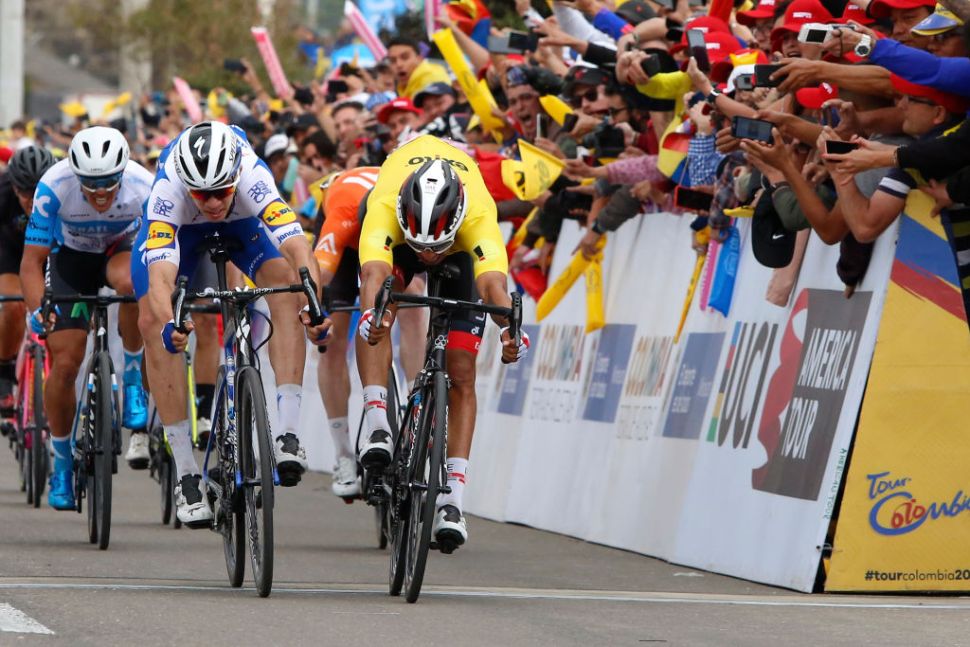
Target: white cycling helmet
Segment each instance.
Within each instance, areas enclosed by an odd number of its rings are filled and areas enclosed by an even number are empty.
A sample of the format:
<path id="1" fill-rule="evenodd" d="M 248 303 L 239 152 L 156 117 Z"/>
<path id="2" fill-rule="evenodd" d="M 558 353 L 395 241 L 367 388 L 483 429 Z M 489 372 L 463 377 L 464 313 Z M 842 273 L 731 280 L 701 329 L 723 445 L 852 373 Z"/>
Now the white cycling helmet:
<path id="1" fill-rule="evenodd" d="M 119 174 L 123 172 L 129 160 L 130 151 L 128 143 L 124 136 L 119 130 L 110 127 L 96 126 L 79 131 L 71 142 L 68 156 L 71 169 L 77 176 L 89 178 L 105 177 Z"/>
<path id="2" fill-rule="evenodd" d="M 451 247 L 467 210 L 467 203 L 463 185 L 457 174 L 446 160 L 436 159 L 427 161 L 406 179 L 400 190 L 397 203 L 397 217 L 407 244 L 418 252 L 426 250 L 441 253 Z"/>
<path id="3" fill-rule="evenodd" d="M 229 126 L 217 121 L 209 121 L 193 125 L 180 135 L 172 153 L 177 175 L 184 185 L 190 190 L 208 191 L 233 186 L 238 182 L 241 157 L 241 147 L 238 137 Z"/>

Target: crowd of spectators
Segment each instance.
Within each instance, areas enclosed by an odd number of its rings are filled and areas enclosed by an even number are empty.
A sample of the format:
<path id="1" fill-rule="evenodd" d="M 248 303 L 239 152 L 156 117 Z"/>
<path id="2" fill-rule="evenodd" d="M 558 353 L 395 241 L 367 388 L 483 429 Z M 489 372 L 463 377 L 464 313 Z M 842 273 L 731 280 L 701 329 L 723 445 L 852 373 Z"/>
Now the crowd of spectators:
<path id="1" fill-rule="evenodd" d="M 473 70 L 489 87 L 503 128 L 486 133 L 449 68 L 432 44 L 401 37 L 386 40 L 387 57 L 371 67 L 345 63 L 324 81 L 296 87 L 295 97 L 283 101 L 267 92 L 250 62 L 243 60 L 240 75 L 251 91 L 240 97 L 216 87 L 196 94 L 206 118 L 223 119 L 242 128 L 310 229 L 319 212 L 321 178 L 341 169 L 378 165 L 395 146 L 420 132 L 457 140 L 474 155 L 499 206 L 500 218 L 518 220 L 538 208 L 510 262 L 514 272 L 534 264 L 546 268 L 564 219 L 577 219 L 585 229 L 579 250 L 593 255 L 601 237 L 641 214 L 664 211 L 692 217 L 693 246 L 702 253 L 709 240 L 726 240 L 738 218 L 753 218 L 751 239 L 757 261 L 790 274 L 813 229 L 824 243 L 841 246 L 836 270 L 849 296 L 865 274 L 874 241 L 889 228 L 917 189 L 931 198 L 948 234 L 966 299 L 970 287 L 970 124 L 970 62 L 965 21 L 970 15 L 969 0 L 761 0 L 712 0 L 583 0 L 540 2 L 516 0 L 515 5 L 528 31 L 522 39 L 494 29 L 485 43 L 473 20 L 456 20 L 451 10 L 438 17 L 439 27 L 451 31 Z M 171 91 L 144 95 L 130 118 L 114 121 L 132 140 L 133 157 L 152 169 L 162 149 L 189 121 L 178 93 Z M 527 141 L 563 161 L 563 175 L 535 200 L 523 201 L 502 181 L 501 160 L 518 157 L 517 140 Z M 43 126 L 32 134 L 43 143 L 65 149 L 72 130 Z M 0 168 L 11 150 L 32 140 L 18 121 L 0 148 Z M 783 290 L 773 297 L 782 306 L 790 296 Z M 569 105 L 572 115 L 550 106 Z"/>

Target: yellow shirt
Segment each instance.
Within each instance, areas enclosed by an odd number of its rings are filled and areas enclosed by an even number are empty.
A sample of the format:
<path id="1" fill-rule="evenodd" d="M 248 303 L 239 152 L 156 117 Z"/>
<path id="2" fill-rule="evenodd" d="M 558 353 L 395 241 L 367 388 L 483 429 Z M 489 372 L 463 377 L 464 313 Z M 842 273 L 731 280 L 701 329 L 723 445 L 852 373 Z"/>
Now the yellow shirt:
<path id="1" fill-rule="evenodd" d="M 406 98 L 413 99 L 416 94 L 429 85 L 436 82 L 443 82 L 450 86 L 451 80 L 446 69 L 440 65 L 424 60 L 412 72 L 405 87 L 398 86 L 397 90 L 399 95 Z"/>
<path id="2" fill-rule="evenodd" d="M 463 183 L 467 208 L 466 215 L 457 232 L 455 243 L 447 253 L 465 252 L 472 256 L 475 278 L 488 271 L 508 272 L 508 261 L 504 240 L 498 224 L 496 206 L 473 159 L 461 150 L 433 136 L 423 135 L 398 148 L 385 161 L 381 167 L 377 182 L 367 202 L 367 211 L 362 227 L 359 245 L 359 257 L 361 265 L 373 261 L 380 261 L 393 266 L 393 248 L 406 242 L 396 215 L 398 194 L 405 180 L 427 160 L 442 159 L 447 161 Z"/>

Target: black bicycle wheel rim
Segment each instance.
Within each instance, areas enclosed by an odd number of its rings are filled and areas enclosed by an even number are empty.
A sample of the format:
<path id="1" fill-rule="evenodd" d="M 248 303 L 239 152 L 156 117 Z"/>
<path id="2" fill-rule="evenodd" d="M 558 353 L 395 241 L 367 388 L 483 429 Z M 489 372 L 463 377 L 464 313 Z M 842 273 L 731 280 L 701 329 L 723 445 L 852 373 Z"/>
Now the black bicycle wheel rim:
<path id="1" fill-rule="evenodd" d="M 98 527 L 99 531 L 98 543 L 100 550 L 105 550 L 109 546 L 112 506 L 112 477 L 114 453 L 114 426 L 115 419 L 111 383 L 111 359 L 105 354 L 100 354 L 96 365 L 95 396 L 95 445 L 96 449 L 95 460 L 95 474 L 98 485 L 96 490 Z"/>
<path id="2" fill-rule="evenodd" d="M 407 545 L 407 530 L 413 497 L 409 488 L 408 459 L 411 450 L 412 426 L 416 424 L 413 411 L 414 403 L 413 398 L 408 404 L 402 419 L 404 427 L 409 432 L 398 434 L 392 466 L 388 473 L 390 491 L 387 512 L 391 548 L 389 558 L 389 595 L 394 596 L 400 595 L 404 582 Z"/>
<path id="3" fill-rule="evenodd" d="M 28 413 L 31 406 L 30 395 L 21 384 L 18 394 L 18 407 L 15 422 L 15 429 L 14 450 L 18 465 L 18 478 L 20 491 L 25 493 L 28 505 L 33 503 L 32 478 L 29 472 L 29 462 L 26 449 L 26 439 L 31 417 Z"/>
<path id="4" fill-rule="evenodd" d="M 415 462 L 415 480 L 424 476 L 424 487 L 415 498 L 409 536 L 408 562 L 405 574 L 406 600 L 411 604 L 419 598 L 426 566 L 436 508 L 436 501 L 441 479 L 443 445 L 447 429 L 447 388 L 444 374 L 438 371 L 434 377 L 432 406 L 425 413 L 418 447 L 419 451 L 415 453 L 419 460 Z M 433 416 L 427 415 L 428 411 L 433 411 Z M 432 443 L 429 450 L 428 439 Z"/>
<path id="5" fill-rule="evenodd" d="M 273 577 L 273 515 L 274 493 L 272 449 L 270 443 L 270 434 L 264 397 L 258 372 L 253 367 L 245 367 L 237 376 L 236 395 L 239 400 L 237 411 L 237 425 L 241 462 L 243 469 L 246 522 L 254 581 L 259 597 L 267 597 L 271 593 Z M 254 452 L 258 445 L 259 456 Z"/>
<path id="6" fill-rule="evenodd" d="M 392 445 L 396 446 L 398 434 L 400 409 L 395 371 L 392 363 L 388 376 L 387 389 L 387 414 L 392 441 Z M 387 548 L 389 537 L 388 503 L 386 497 L 381 497 L 375 508 L 375 523 L 378 547 L 381 551 Z"/>
<path id="7" fill-rule="evenodd" d="M 75 494 L 80 507 L 83 496 L 87 501 L 88 539 L 91 544 L 98 543 L 99 531 L 97 505 L 98 501 L 97 490 L 97 481 L 95 473 L 95 422 L 94 418 L 96 405 L 94 392 L 87 390 L 86 382 L 83 387 L 86 400 L 87 414 L 82 422 L 83 427 L 79 432 L 83 441 L 82 461 L 80 465 L 75 462 L 74 468 L 79 477 Z"/>
<path id="8" fill-rule="evenodd" d="M 44 348 L 38 345 L 32 349 L 32 389 L 31 393 L 32 405 L 32 424 L 31 467 L 33 483 L 34 507 L 38 509 L 45 487 L 49 463 L 45 434 L 46 421 L 43 408 L 44 368 Z"/>
<path id="9" fill-rule="evenodd" d="M 213 450 L 216 454 L 218 470 L 222 474 L 216 513 L 217 524 L 223 537 L 224 555 L 230 585 L 234 588 L 241 588 L 245 573 L 245 519 L 234 483 L 236 456 L 228 439 L 228 410 L 226 404 L 227 390 L 225 382 L 225 367 L 220 367 L 216 387 L 217 399 L 211 429 L 215 445 Z"/>
<path id="10" fill-rule="evenodd" d="M 162 454 L 158 461 L 158 476 L 160 488 L 160 499 L 161 521 L 164 526 L 170 523 L 172 515 L 172 495 L 170 491 L 172 487 L 172 474 L 173 470 L 170 461 L 171 459 L 167 456 L 165 447 L 163 445 L 158 448 Z"/>

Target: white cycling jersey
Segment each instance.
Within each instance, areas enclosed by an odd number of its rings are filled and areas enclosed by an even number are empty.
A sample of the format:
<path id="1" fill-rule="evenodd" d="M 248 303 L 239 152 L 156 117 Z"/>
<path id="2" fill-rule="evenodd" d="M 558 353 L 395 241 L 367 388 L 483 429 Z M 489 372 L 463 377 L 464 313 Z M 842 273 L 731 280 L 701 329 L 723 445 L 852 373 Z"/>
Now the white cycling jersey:
<path id="1" fill-rule="evenodd" d="M 55 164 L 42 176 L 35 193 L 32 211 L 25 237 L 25 244 L 48 247 L 54 249 L 64 246 L 77 251 L 92 253 L 103 253 L 113 244 L 136 232 L 139 228 L 145 202 L 150 192 L 153 178 L 150 172 L 134 161 L 129 161 L 124 171 L 119 189 L 110 208 L 105 213 L 99 213 L 85 199 L 79 180 L 66 159 Z"/>
<path id="2" fill-rule="evenodd" d="M 175 164 L 171 152 L 177 144 L 177 138 L 165 150 L 160 158 L 157 175 L 146 208 L 148 230 L 145 242 L 138 251 L 143 253 L 146 267 L 157 261 L 163 260 L 180 265 L 179 232 L 181 227 L 202 226 L 212 227 L 215 223 L 206 218 L 176 174 Z M 292 236 L 304 234 L 296 215 L 279 194 L 270 170 L 255 153 L 244 137 L 238 135 L 241 143 L 240 179 L 228 215 L 218 223 L 229 223 L 250 218 L 259 218 L 276 247 Z"/>

